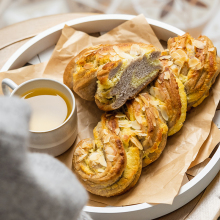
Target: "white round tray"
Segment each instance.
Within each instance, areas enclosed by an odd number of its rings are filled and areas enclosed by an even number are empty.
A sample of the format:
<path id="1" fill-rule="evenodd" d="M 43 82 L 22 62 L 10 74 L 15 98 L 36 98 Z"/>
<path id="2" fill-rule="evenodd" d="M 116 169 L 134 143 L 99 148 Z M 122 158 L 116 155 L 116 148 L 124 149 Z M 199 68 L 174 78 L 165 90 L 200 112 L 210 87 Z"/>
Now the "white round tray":
<path id="1" fill-rule="evenodd" d="M 215 154 L 203 170 L 195 177 L 190 181 L 181 187 L 179 194 L 176 196 L 172 205 L 161 204 L 152 206 L 152 205 L 146 203 L 122 207 L 95 207 L 87 206 L 83 209 L 92 216 L 95 220 L 110 220 L 114 219 L 127 220 L 144 220 L 153 219 L 169 213 L 179 208 L 187 203 L 195 197 L 209 185 L 209 184 L 216 175 L 220 169 L 220 146 Z M 30 59 L 46 49 L 57 43 L 61 33 L 61 31 L 65 24 L 73 27 L 78 30 L 88 33 L 105 32 L 110 30 L 124 22 L 135 17 L 131 15 L 97 15 L 88 17 L 76 19 L 60 24 L 45 31 L 33 38 L 16 51 L 10 58 L 0 71 L 5 71 L 21 67 L 30 60 Z M 146 19 L 151 26 L 158 38 L 161 40 L 167 41 L 169 37 L 173 37 L 177 35 L 182 35 L 184 32 L 174 27 L 152 19 Z"/>

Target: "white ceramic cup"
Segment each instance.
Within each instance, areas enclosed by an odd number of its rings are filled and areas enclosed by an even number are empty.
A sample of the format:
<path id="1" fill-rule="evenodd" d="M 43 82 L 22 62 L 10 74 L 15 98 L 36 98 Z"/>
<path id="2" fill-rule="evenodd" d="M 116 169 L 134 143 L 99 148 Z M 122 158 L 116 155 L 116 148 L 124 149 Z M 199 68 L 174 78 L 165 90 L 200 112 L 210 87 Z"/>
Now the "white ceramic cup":
<path id="1" fill-rule="evenodd" d="M 21 96 L 26 92 L 36 88 L 52 88 L 57 90 L 63 93 L 67 97 L 70 102 L 72 106 L 72 110 L 68 118 L 59 126 L 55 128 L 48 131 L 30 131 L 30 147 L 31 151 L 46 153 L 51 154 L 49 155 L 57 156 L 63 153 L 71 147 L 75 140 L 77 135 L 77 113 L 74 95 L 70 89 L 65 85 L 57 81 L 50 79 L 42 79 L 42 78 L 30 80 L 18 85 L 11 80 L 6 78 L 2 80 L 2 90 L 5 96 Z M 13 91 L 10 91 L 9 86 Z"/>

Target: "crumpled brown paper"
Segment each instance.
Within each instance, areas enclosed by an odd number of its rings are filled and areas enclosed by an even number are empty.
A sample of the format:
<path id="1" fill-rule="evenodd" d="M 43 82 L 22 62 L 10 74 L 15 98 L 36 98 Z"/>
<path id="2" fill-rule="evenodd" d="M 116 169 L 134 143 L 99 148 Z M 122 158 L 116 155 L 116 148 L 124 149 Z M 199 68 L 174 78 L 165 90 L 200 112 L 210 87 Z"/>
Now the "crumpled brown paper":
<path id="1" fill-rule="evenodd" d="M 216 146 L 219 142 L 219 139 L 220 131 L 216 125 L 212 121 L 211 128 L 211 129 L 208 137 L 203 144 L 200 149 L 194 161 L 193 160 L 189 167 L 190 168 L 191 168 L 203 162 L 207 159 L 207 155 L 210 155 Z"/>
<path id="2" fill-rule="evenodd" d="M 140 179 L 136 186 L 128 192 L 122 195 L 109 198 L 102 197 L 90 194 L 90 200 L 114 206 L 128 205 L 146 202 L 151 203 L 164 203 L 171 204 L 174 198 L 178 193 L 184 176 L 186 171 L 192 162 L 196 157 L 203 143 L 203 152 L 209 152 L 212 147 L 212 145 L 220 141 L 220 131 L 213 128 L 210 131 L 212 119 L 220 97 L 220 91 L 218 91 L 220 84 L 220 78 L 218 77 L 208 98 L 199 106 L 188 113 L 186 121 L 183 127 L 178 133 L 168 138 L 167 146 L 159 159 L 155 162 L 143 169 Z M 48 64 L 40 64 L 19 69 L 0 74 L 0 79 L 7 77 L 13 79 L 16 83 L 20 83 L 29 79 L 39 77 L 47 77 L 62 81 L 63 73 L 66 66 L 73 56 L 80 52 L 83 48 L 93 45 L 111 43 L 136 42 L 151 43 L 162 49 L 162 47 L 143 15 L 140 15 L 131 20 L 124 23 L 108 33 L 97 38 L 90 36 L 83 32 L 77 31 L 70 27 L 65 26 L 59 40 Z M 100 119 L 102 112 L 97 107 L 94 102 L 90 102 L 82 99 L 74 93 L 76 99 L 77 107 L 79 134 L 75 143 L 85 138 L 93 137 L 92 131 Z M 68 151 L 57 158 L 64 163 L 70 168 L 72 167 L 73 145 Z M 209 135 L 213 136 L 212 140 L 204 143 Z"/>

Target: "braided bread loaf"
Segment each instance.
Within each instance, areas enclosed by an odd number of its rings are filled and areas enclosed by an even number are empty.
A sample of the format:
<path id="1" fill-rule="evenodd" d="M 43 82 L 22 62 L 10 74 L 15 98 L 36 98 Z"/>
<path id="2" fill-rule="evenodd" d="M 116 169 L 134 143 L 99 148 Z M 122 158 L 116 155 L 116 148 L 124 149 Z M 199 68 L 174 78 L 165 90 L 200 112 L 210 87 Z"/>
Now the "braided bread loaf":
<path id="1" fill-rule="evenodd" d="M 161 154 L 166 144 L 167 137 L 174 134 L 180 130 L 185 120 L 187 110 L 200 104 L 207 96 L 210 88 L 219 73 L 220 67 L 220 62 L 212 43 L 207 37 L 202 36 L 195 40 L 188 34 L 169 39 L 168 44 L 169 50 L 164 50 L 159 58 L 152 62 L 157 64 L 155 68 L 159 68 L 158 60 L 163 67 L 159 73 L 156 73 L 157 78 L 147 86 L 144 91 L 132 99 L 127 101 L 120 109 L 105 113 L 101 116 L 101 121 L 94 130 L 94 136 L 95 140 L 89 139 L 84 140 L 79 143 L 74 150 L 73 165 L 76 172 L 86 189 L 92 193 L 103 196 L 111 196 L 118 195 L 125 192 L 135 185 L 139 178 L 141 173 L 141 167 L 144 167 L 155 161 Z M 97 96 L 101 96 L 99 86 Z M 148 61 L 145 65 L 149 65 Z"/>

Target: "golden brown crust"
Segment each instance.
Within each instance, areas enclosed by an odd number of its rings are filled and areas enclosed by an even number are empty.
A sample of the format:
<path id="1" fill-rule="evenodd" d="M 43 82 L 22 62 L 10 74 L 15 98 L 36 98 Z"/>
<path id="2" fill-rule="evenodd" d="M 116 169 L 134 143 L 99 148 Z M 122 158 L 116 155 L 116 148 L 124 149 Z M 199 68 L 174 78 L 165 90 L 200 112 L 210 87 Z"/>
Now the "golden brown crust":
<path id="1" fill-rule="evenodd" d="M 126 186 L 128 187 L 123 190 L 125 191 L 123 191 L 119 194 L 118 195 L 122 194 L 128 191 L 134 187 L 137 183 L 140 177 L 142 170 L 142 160 L 140 160 L 139 168 L 138 171 L 134 177 L 133 181 L 129 184 L 131 185 Z"/>
<path id="2" fill-rule="evenodd" d="M 178 74 L 177 77 L 181 80 L 184 85 L 187 96 L 188 108 L 194 107 L 198 105 L 197 102 L 201 103 L 201 101 L 206 97 L 215 77 L 219 74 L 219 66 L 216 49 L 213 44 L 209 38 L 205 36 L 201 36 L 197 39 L 193 39 L 187 32 L 185 35 L 172 38 L 168 40 L 168 47 L 170 51 L 170 54 L 173 60 L 176 65 Z"/>
<path id="3" fill-rule="evenodd" d="M 94 60 L 94 56 L 97 50 L 106 45 L 98 45 L 91 47 L 87 48 L 82 51 L 70 61 L 66 68 L 64 72 L 63 79 L 64 84 L 68 86 L 71 90 L 73 90 L 82 98 L 90 101 L 94 100 L 94 96 L 97 88 L 96 81 L 97 80 L 96 75 L 97 67 L 91 62 Z"/>
<path id="4" fill-rule="evenodd" d="M 162 113 L 163 118 L 167 121 L 168 126 L 169 130 L 168 136 L 172 135 L 181 129 L 186 118 L 187 104 L 186 94 L 183 85 L 180 80 L 176 77 L 174 72 L 172 68 L 173 63 L 167 54 L 163 51 L 161 58 L 160 58 L 163 65 L 163 70 L 159 74 L 153 85 L 149 89 L 150 94 L 158 101 L 158 107 Z"/>
<path id="5" fill-rule="evenodd" d="M 163 150 L 166 144 L 168 129 L 165 121 L 160 113 L 157 108 L 155 104 L 154 98 L 147 93 L 141 93 L 138 97 L 131 101 L 126 103 L 127 107 L 127 114 L 130 120 L 137 120 L 141 128 L 142 133 L 136 134 L 143 148 L 143 159 L 142 166 L 144 167 L 155 161 L 159 157 Z"/>
<path id="6" fill-rule="evenodd" d="M 80 142 L 75 148 L 74 153 L 73 164 L 77 174 L 84 180 L 84 185 L 95 185 L 98 183 L 98 188 L 103 188 L 113 184 L 116 180 L 117 181 L 122 174 L 126 166 L 127 159 L 126 154 L 121 141 L 119 137 L 112 132 L 108 127 L 108 124 L 112 119 L 107 120 L 104 114 L 102 117 L 102 121 L 98 124 L 94 130 L 95 141 L 92 141 L 92 139 L 86 139 Z"/>
<path id="7" fill-rule="evenodd" d="M 132 147 L 132 146 L 127 149 L 126 153 L 127 157 L 127 165 L 121 177 L 113 184 L 109 186 L 104 188 L 100 188 L 94 185 L 92 186 L 86 186 L 86 189 L 92 193 L 102 196 L 108 197 L 122 194 L 132 188 L 137 182 L 140 176 L 142 168 L 141 163 L 141 158 L 140 151 L 136 148 L 138 147 Z"/>
<path id="8" fill-rule="evenodd" d="M 122 144 L 123 142 L 120 136 L 120 130 L 118 124 L 118 119 L 115 114 L 109 115 L 103 114 L 101 120 L 94 130 L 95 148 L 92 139 L 87 139 L 79 143 L 74 151 L 73 166 L 76 173 L 83 184 L 87 190 L 94 194 L 108 197 L 120 194 L 124 192 L 131 184 L 135 185 L 140 175 L 141 163 L 141 153 L 139 149 L 131 143 L 126 147 Z M 102 165 L 95 157 L 98 153 L 101 153 L 102 159 L 105 158 L 106 164 L 101 161 Z M 84 153 L 84 156 L 81 161 L 82 154 L 78 152 Z M 87 149 L 85 154 L 85 149 Z"/>
<path id="9" fill-rule="evenodd" d="M 168 120 L 168 128 L 172 128 L 176 123 L 180 117 L 181 115 L 181 99 L 179 93 L 179 88 L 175 76 L 172 71 L 167 64 L 168 60 L 162 60 L 163 66 L 164 66 L 164 70 L 160 73 L 155 83 L 154 87 L 150 87 L 153 89 L 157 88 L 157 94 L 155 91 L 154 95 L 161 101 L 165 104 L 167 110 Z"/>

